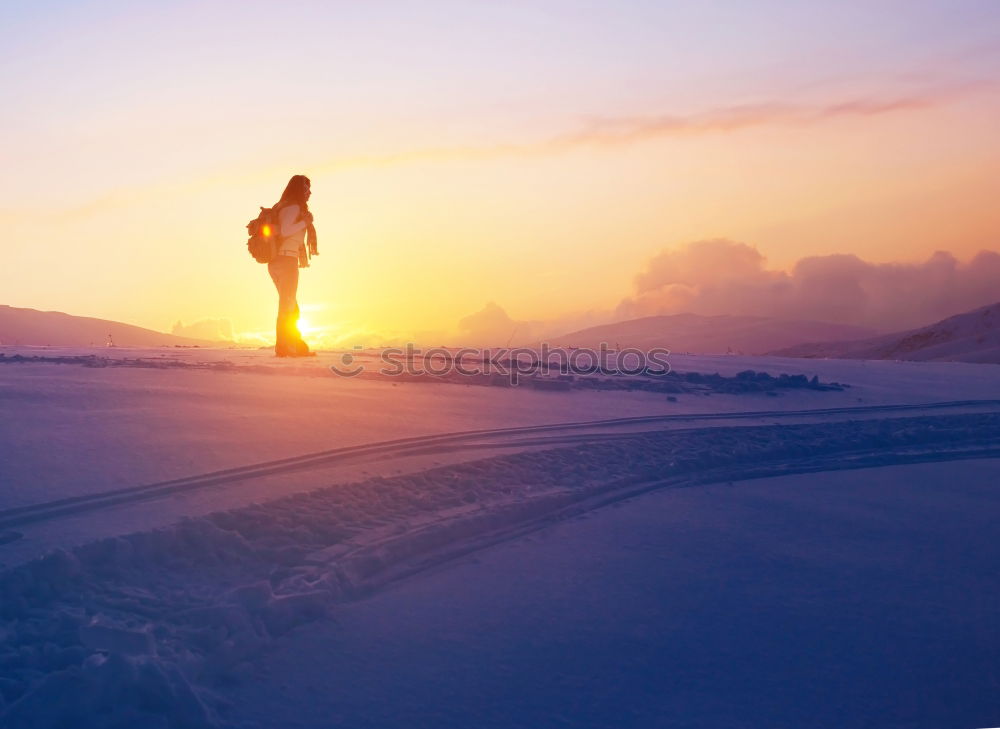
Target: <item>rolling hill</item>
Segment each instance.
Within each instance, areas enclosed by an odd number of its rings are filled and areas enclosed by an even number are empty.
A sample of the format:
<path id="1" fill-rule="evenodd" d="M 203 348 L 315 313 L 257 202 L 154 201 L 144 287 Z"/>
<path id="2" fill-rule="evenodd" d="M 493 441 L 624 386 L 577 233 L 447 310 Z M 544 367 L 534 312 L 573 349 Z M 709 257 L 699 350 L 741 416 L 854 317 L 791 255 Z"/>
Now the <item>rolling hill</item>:
<path id="1" fill-rule="evenodd" d="M 123 323 L 95 318 L 75 316 L 63 313 L 0 305 L 0 344 L 9 345 L 86 346 L 105 346 L 109 333 L 117 346 L 217 346 L 218 342 L 177 336 Z"/>
<path id="2" fill-rule="evenodd" d="M 733 315 L 707 316 L 686 313 L 646 317 L 583 329 L 552 339 L 553 343 L 558 345 L 596 348 L 603 342 L 622 348 L 631 347 L 642 349 L 664 347 L 674 352 L 762 354 L 778 348 L 787 347 L 808 341 L 848 339 L 856 339 L 874 335 L 874 330 L 859 327 L 822 322 Z"/>
<path id="3" fill-rule="evenodd" d="M 775 355 L 799 357 L 857 359 L 892 359 L 926 361 L 954 361 L 992 363 L 1000 363 L 1000 302 L 950 317 L 924 327 L 855 341 L 830 341 L 802 344 L 770 352 Z"/>

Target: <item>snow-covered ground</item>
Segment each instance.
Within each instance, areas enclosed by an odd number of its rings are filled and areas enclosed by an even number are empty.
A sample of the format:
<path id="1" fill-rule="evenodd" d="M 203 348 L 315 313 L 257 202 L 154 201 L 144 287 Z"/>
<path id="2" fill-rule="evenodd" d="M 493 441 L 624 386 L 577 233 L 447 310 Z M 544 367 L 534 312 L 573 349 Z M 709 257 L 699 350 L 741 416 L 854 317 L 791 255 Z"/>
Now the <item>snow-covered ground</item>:
<path id="1" fill-rule="evenodd" d="M 664 727 L 715 729 L 722 727 L 906 727 L 910 729 L 997 726 L 1000 710 L 998 542 L 994 529 L 1000 517 L 996 461 L 965 461 L 789 476 L 725 485 L 655 492 L 491 548 L 336 610 L 336 619 L 293 632 L 230 692 L 235 717 L 256 726 L 316 727 L 344 726 L 353 728 Z"/>
<path id="2" fill-rule="evenodd" d="M 0 399 L 5 415 L 0 424 L 0 509 L 41 501 L 174 478 L 337 447 L 446 432 L 651 415 L 788 410 L 1000 398 L 1000 367 L 962 364 L 831 361 L 715 356 L 674 356 L 671 360 L 676 370 L 732 374 L 747 369 L 809 375 L 851 384 L 844 392 L 790 391 L 775 399 L 756 395 L 678 395 L 675 402 L 648 393 L 615 391 L 542 392 L 529 388 L 493 388 L 336 378 L 325 369 L 342 356 L 328 352 L 311 361 L 281 361 L 260 350 L 151 349 L 131 350 L 0 347 L 0 354 L 54 357 L 92 355 L 162 361 L 163 368 L 94 368 L 70 364 L 28 363 L 0 365 Z M 231 362 L 235 369 L 201 370 L 169 366 L 181 364 Z M 252 366 L 290 375 L 261 374 Z"/>
<path id="3" fill-rule="evenodd" d="M 810 421 L 915 414 L 881 407 L 1000 398 L 1000 368 L 974 365 L 784 360 L 732 356 L 673 357 L 676 370 L 732 375 L 747 369 L 814 376 L 851 385 L 844 391 L 786 390 L 778 398 L 755 394 L 679 394 L 672 398 L 650 392 L 598 391 L 547 392 L 526 387 L 504 388 L 353 379 L 333 376 L 326 367 L 341 360 L 342 353 L 323 353 L 313 360 L 284 361 L 260 350 L 3 348 L 7 363 L 0 365 L 0 400 L 7 415 L 0 422 L 0 527 L 6 511 L 36 504 L 108 493 L 217 471 L 406 438 L 427 438 L 448 433 L 643 417 L 663 418 L 654 423 L 602 425 L 590 430 L 692 427 L 711 423 L 690 416 L 725 417 L 726 425 Z M 366 453 L 344 453 L 267 472 L 257 471 L 190 488 L 170 488 L 157 499 L 131 497 L 102 509 L 26 527 L 22 516 L 13 527 L 24 537 L 0 551 L 0 565 L 10 565 L 58 546 L 67 547 L 127 530 L 168 525 L 181 516 L 194 516 L 255 501 L 379 474 L 391 475 L 521 448 L 522 433 L 487 438 L 379 449 Z M 99 367 L 53 363 L 51 359 L 92 356 L 157 366 Z M 847 409 L 846 413 L 792 416 L 792 411 Z M 51 360 L 10 363 L 16 355 Z M 958 404 L 951 413 L 978 408 Z"/>
<path id="4" fill-rule="evenodd" d="M 768 573 L 775 535 L 812 542 L 798 555 L 847 591 L 851 574 L 886 549 L 907 552 L 916 540 L 942 540 L 951 561 L 899 565 L 891 579 L 938 584 L 944 570 L 966 570 L 969 589 L 996 558 L 988 549 L 962 560 L 953 535 L 918 533 L 937 510 L 972 530 L 995 513 L 1000 441 L 1000 366 L 941 363 L 847 362 L 741 357 L 671 357 L 674 369 L 732 376 L 745 369 L 810 376 L 851 385 L 842 391 L 789 389 L 774 393 L 710 394 L 487 387 L 339 378 L 325 370 L 341 352 L 290 363 L 247 350 L 97 350 L 121 361 L 114 366 L 84 366 L 75 358 L 95 351 L 2 347 L 0 372 L 0 616 L 0 706 L 11 704 L 0 727 L 223 726 L 257 719 L 257 726 L 294 726 L 288 702 L 306 701 L 307 726 L 337 725 L 327 714 L 345 717 L 344 726 L 490 725 L 488 720 L 460 721 L 521 686 L 512 668 L 491 677 L 494 644 L 474 633 L 474 602 L 453 604 L 466 617 L 455 626 L 455 650 L 425 666 L 415 648 L 397 654 L 410 663 L 378 667 L 395 649 L 375 650 L 363 666 L 300 667 L 293 691 L 280 688 L 281 662 L 304 641 L 320 652 L 344 645 L 337 623 L 367 614 L 363 605 L 392 605 L 381 628 L 358 623 L 348 662 L 370 641 L 420 628 L 407 620 L 410 589 L 439 606 L 492 591 L 508 572 L 469 562 L 442 584 L 426 574 L 494 543 L 582 528 L 566 519 L 584 514 L 594 534 L 568 535 L 566 551 L 546 552 L 554 541 L 514 542 L 494 550 L 522 549 L 528 582 L 519 603 L 537 608 L 555 632 L 603 631 L 618 609 L 647 603 L 649 646 L 660 646 L 668 626 L 681 650 L 587 678 L 586 660 L 516 701 L 494 711 L 496 726 L 580 725 L 585 714 L 601 725 L 629 725 L 591 707 L 603 675 L 618 699 L 669 674 L 674 684 L 657 710 L 680 717 L 689 704 L 692 726 L 739 725 L 738 712 L 753 708 L 733 671 L 715 699 L 703 680 L 687 684 L 679 666 L 706 672 L 722 649 L 697 643 L 719 632 L 712 620 L 683 629 L 691 615 L 672 613 L 667 577 L 699 563 L 698 545 L 624 539 L 613 514 L 639 510 L 648 534 L 676 532 L 669 499 L 702 498 L 691 519 L 707 541 L 721 518 L 733 528 L 744 572 L 722 571 L 719 585 L 687 583 L 713 616 L 740 612 L 730 601 L 747 593 L 746 627 L 785 617 L 767 607 L 798 572 Z M 377 694 L 375 676 L 424 671 L 463 693 L 478 680 L 494 685 L 489 695 L 441 708 L 420 681 L 398 684 L 405 695 Z M 846 634 L 866 635 L 887 618 L 883 598 L 862 580 L 855 595 L 830 602 L 859 620 L 827 615 Z M 518 623 L 486 622 L 511 649 L 509 667 L 537 648 L 541 666 L 551 666 L 547 635 Z M 574 610 L 563 627 L 543 585 L 553 580 L 596 590 L 601 597 Z M 780 474 L 799 474 L 756 504 L 756 521 L 726 514 L 733 495 Z M 728 648 L 745 670 L 758 659 L 765 675 L 780 663 L 749 627 Z M 998 649 L 981 613 L 953 607 L 956 624 Z M 788 721 L 815 695 L 795 683 L 773 716 Z M 914 590 L 898 598 L 919 611 L 937 609 L 939 596 Z M 826 645 L 821 609 L 795 633 Z M 617 559 L 633 561 L 625 581 L 590 574 Z M 856 672 L 856 664 L 834 650 L 824 664 L 830 674 Z M 874 539 L 872 515 L 910 525 Z M 347 697 L 329 671 L 354 671 L 355 694 Z M 609 656 L 622 655 L 613 639 L 628 621 L 600 639 Z M 662 726 L 642 718 L 656 707 L 647 701 L 631 726 Z M 761 536 L 742 522 L 780 525 Z M 650 491 L 623 510 L 601 508 Z M 579 569 L 545 567 L 578 556 Z M 656 588 L 639 600 L 644 572 Z M 898 704 L 877 725 L 894 725 Z M 11 361 L 14 355 L 47 357 L 47 361 Z M 923 693 L 919 680 L 895 688 Z M 478 653 L 481 666 L 473 671 L 464 662 Z M 314 685 L 324 699 L 299 694 Z M 774 726 L 751 718 L 743 726 Z M 851 481 L 850 474 L 884 474 Z"/>

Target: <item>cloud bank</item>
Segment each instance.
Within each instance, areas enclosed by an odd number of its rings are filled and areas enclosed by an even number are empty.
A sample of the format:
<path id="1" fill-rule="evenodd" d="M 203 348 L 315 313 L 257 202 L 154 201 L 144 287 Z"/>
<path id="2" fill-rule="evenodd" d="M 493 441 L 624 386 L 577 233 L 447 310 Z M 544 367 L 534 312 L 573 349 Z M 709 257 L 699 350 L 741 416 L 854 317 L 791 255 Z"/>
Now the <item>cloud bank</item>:
<path id="1" fill-rule="evenodd" d="M 611 322 L 613 312 L 593 310 L 577 312 L 545 320 L 520 320 L 510 317 L 502 307 L 491 301 L 480 310 L 459 320 L 457 335 L 443 336 L 441 340 L 459 346 L 482 346 L 491 347 L 516 346 L 534 346 L 544 341 L 557 345 L 562 334 Z"/>
<path id="2" fill-rule="evenodd" d="M 186 325 L 180 320 L 175 323 L 172 328 L 172 334 L 179 336 L 202 339 L 213 341 L 225 341 L 230 342 L 235 340 L 232 324 L 229 319 L 221 318 L 219 319 L 203 319 Z"/>
<path id="3" fill-rule="evenodd" d="M 935 253 L 923 263 L 872 263 L 850 254 L 808 257 L 799 260 L 790 272 L 768 269 L 765 257 L 754 247 L 727 239 L 695 241 L 675 250 L 666 250 L 655 256 L 635 278 L 633 295 L 623 300 L 616 309 L 615 319 L 688 312 L 706 315 L 737 314 L 813 320 L 872 327 L 886 331 L 916 327 L 1000 300 L 1000 253 L 983 250 L 964 264 L 944 250 Z"/>
<path id="4" fill-rule="evenodd" d="M 459 336 L 462 341 L 481 343 L 504 344 L 519 336 L 524 337 L 526 330 L 533 329 L 537 323 L 513 320 L 502 307 L 491 301 L 486 304 L 483 309 L 462 318 L 458 324 Z"/>

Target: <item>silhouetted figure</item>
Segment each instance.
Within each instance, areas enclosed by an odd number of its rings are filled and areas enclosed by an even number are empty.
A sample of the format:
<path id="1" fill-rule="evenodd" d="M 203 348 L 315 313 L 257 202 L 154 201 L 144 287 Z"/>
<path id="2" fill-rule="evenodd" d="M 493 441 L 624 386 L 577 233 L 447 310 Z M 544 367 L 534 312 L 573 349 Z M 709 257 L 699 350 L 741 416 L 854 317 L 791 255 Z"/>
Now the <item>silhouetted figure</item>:
<path id="1" fill-rule="evenodd" d="M 277 215 L 280 238 L 275 256 L 268 264 L 269 273 L 277 289 L 279 298 L 276 326 L 276 355 L 280 357 L 295 356 L 307 356 L 313 354 L 302 338 L 298 328 L 299 308 L 297 301 L 297 288 L 300 268 L 308 267 L 310 255 L 318 255 L 316 233 L 307 204 L 311 193 L 311 182 L 305 175 L 295 175 L 289 181 L 279 201 L 274 208 Z"/>

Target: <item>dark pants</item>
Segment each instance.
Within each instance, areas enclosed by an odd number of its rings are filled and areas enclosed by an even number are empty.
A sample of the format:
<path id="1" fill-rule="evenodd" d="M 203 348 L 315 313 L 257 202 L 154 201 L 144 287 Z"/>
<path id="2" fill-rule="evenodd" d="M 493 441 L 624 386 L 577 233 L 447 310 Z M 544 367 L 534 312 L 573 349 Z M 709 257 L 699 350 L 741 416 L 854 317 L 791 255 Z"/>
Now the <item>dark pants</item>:
<path id="1" fill-rule="evenodd" d="M 279 255 L 268 264 L 268 271 L 276 287 L 279 299 L 276 326 L 276 354 L 291 354 L 302 348 L 303 342 L 297 326 L 299 315 L 299 309 L 296 298 L 299 275 L 298 261 L 296 257 Z"/>

